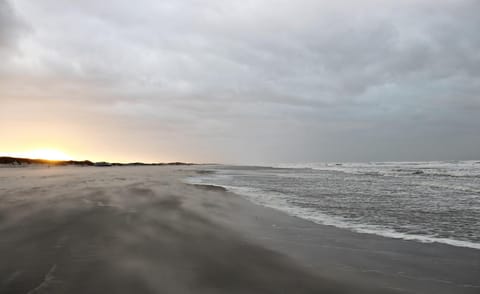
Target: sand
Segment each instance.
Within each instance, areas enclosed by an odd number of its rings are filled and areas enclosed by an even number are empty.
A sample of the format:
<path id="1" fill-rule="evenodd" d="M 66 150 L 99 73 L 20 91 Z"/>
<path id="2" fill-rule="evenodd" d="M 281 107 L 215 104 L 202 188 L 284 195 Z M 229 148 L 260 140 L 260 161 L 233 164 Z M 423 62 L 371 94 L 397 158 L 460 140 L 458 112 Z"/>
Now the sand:
<path id="1" fill-rule="evenodd" d="M 0 168 L 0 293 L 480 293 L 480 250 L 396 240 L 351 232 L 308 222 L 271 209 L 255 205 L 239 196 L 217 187 L 188 185 L 182 181 L 185 177 L 196 173 L 201 167 L 57 167 L 53 168 Z"/>

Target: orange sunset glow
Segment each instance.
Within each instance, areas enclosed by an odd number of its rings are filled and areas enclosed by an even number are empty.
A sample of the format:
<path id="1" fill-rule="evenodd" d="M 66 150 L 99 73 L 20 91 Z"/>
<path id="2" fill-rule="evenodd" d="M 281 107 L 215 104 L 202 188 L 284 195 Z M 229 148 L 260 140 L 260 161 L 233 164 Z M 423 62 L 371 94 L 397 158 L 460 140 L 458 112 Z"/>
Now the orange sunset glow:
<path id="1" fill-rule="evenodd" d="M 56 149 L 36 149 L 32 150 L 23 152 L 15 152 L 2 154 L 2 155 L 15 157 L 28 158 L 36 159 L 57 160 L 73 160 L 73 157 L 60 150 Z"/>

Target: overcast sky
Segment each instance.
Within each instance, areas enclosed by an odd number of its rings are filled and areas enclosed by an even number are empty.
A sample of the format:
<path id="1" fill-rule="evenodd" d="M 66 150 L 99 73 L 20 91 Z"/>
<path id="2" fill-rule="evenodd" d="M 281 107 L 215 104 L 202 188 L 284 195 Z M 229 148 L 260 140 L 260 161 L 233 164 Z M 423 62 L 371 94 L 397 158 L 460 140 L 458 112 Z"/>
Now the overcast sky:
<path id="1" fill-rule="evenodd" d="M 254 163 L 280 162 L 480 159 L 480 1 L 449 0 L 397 1 L 246 0 L 238 1 L 214 0 L 104 0 L 41 0 L 0 0 L 0 153 L 36 147 L 60 148 L 78 159 L 88 158 L 121 161 L 171 161 Z"/>

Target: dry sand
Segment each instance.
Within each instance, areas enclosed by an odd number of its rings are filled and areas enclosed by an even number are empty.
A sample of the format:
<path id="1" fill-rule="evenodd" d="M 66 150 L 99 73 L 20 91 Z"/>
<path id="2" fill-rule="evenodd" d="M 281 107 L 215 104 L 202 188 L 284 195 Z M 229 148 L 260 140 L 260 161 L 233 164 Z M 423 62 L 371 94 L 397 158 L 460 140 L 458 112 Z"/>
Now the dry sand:
<path id="1" fill-rule="evenodd" d="M 217 187 L 187 185 L 181 181 L 187 176 L 195 174 L 200 167 L 58 167 L 54 168 L 0 168 L 0 293 L 467 293 L 480 293 L 480 286 L 474 277 L 480 276 L 480 254 L 478 250 L 396 240 L 355 233 L 310 223 L 267 208 L 254 205 L 242 198 Z"/>

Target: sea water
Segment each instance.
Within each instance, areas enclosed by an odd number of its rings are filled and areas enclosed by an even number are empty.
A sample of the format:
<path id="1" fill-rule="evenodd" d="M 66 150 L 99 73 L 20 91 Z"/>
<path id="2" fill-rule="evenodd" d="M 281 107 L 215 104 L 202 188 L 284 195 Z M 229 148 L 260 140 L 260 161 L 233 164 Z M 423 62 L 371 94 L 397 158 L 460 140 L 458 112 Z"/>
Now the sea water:
<path id="1" fill-rule="evenodd" d="M 193 183 L 218 185 L 244 196 L 255 203 L 283 211 L 291 215 L 322 224 L 344 228 L 363 233 L 368 233 L 423 242 L 438 242 L 458 246 L 480 249 L 480 161 L 457 161 L 455 162 L 391 162 L 282 164 L 271 167 L 233 166 L 210 166 L 205 168 L 207 172 L 191 179 Z"/>

